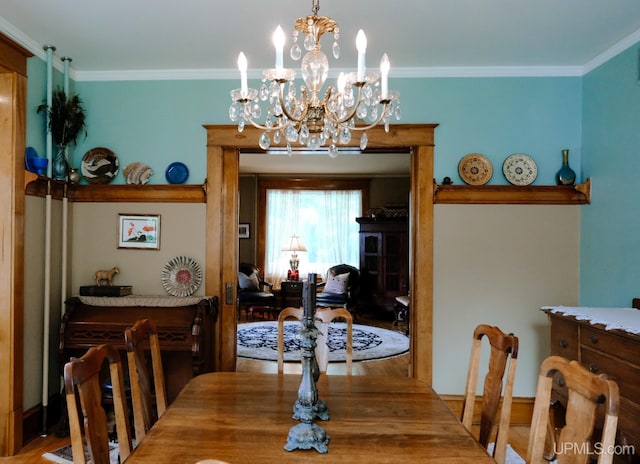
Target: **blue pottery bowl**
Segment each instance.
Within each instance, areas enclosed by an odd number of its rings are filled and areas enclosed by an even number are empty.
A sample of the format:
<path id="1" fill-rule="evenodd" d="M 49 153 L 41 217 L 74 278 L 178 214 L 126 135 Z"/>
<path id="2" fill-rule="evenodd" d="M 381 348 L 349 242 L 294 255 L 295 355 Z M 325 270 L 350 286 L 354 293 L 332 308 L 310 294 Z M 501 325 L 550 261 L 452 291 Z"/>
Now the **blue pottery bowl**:
<path id="1" fill-rule="evenodd" d="M 30 159 L 30 163 L 33 168 L 34 168 L 38 175 L 44 175 L 49 161 L 47 158 L 35 157 L 31 158 Z"/>

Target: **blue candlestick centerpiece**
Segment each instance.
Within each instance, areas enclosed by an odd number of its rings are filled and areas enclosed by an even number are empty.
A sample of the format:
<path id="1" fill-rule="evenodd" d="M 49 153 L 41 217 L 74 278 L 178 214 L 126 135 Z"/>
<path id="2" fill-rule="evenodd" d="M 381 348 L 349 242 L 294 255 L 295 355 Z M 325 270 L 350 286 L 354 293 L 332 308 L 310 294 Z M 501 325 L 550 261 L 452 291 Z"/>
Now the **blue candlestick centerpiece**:
<path id="1" fill-rule="evenodd" d="M 288 452 L 297 449 L 315 449 L 322 454 L 328 452 L 328 443 L 330 438 L 323 428 L 314 423 L 314 419 L 329 420 L 328 408 L 325 401 L 319 399 L 316 383 L 319 377 L 319 370 L 315 354 L 316 342 L 318 331 L 315 325 L 316 295 L 315 288 L 316 274 L 310 273 L 307 280 L 303 285 L 303 314 L 301 334 L 302 362 L 302 377 L 300 386 L 298 390 L 298 396 L 293 409 L 293 418 L 301 422 L 290 429 L 285 448 Z"/>

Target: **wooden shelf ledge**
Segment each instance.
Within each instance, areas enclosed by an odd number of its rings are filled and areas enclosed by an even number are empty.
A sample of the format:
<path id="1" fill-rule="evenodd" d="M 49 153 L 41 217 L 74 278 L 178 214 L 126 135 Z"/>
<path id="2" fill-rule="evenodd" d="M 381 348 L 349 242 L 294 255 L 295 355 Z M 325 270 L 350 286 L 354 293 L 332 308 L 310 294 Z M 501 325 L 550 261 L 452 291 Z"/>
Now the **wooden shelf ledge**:
<path id="1" fill-rule="evenodd" d="M 183 184 L 123 185 L 96 184 L 98 185 L 75 185 L 69 188 L 69 200 L 76 202 L 152 202 L 175 203 L 206 203 L 206 194 L 205 185 L 192 184 L 188 185 Z"/>
<path id="2" fill-rule="evenodd" d="M 494 185 L 473 186 L 467 185 L 442 185 L 434 183 L 434 204 L 559 204 L 573 205 L 590 204 L 591 182 L 590 178 L 581 184 L 568 186 L 528 186 Z"/>
<path id="3" fill-rule="evenodd" d="M 45 176 L 41 176 L 30 172 L 25 172 L 25 194 L 29 196 L 35 196 L 44 197 L 49 194 L 54 199 L 59 200 L 65 197 L 67 192 L 68 186 L 65 181 L 55 180 Z"/>
<path id="4" fill-rule="evenodd" d="M 33 174 L 26 178 L 26 194 L 34 196 L 45 196 L 48 192 L 56 199 L 61 199 L 66 196 L 71 202 L 148 202 L 171 203 L 206 203 L 206 184 L 167 184 L 138 185 L 122 184 L 94 184 L 90 185 L 80 184 L 73 185 L 63 181 L 53 180 L 46 177 Z"/>
<path id="5" fill-rule="evenodd" d="M 26 189 L 27 185 L 33 181 L 37 180 L 39 178 L 38 174 L 34 173 L 30 171 L 25 170 L 25 187 Z"/>

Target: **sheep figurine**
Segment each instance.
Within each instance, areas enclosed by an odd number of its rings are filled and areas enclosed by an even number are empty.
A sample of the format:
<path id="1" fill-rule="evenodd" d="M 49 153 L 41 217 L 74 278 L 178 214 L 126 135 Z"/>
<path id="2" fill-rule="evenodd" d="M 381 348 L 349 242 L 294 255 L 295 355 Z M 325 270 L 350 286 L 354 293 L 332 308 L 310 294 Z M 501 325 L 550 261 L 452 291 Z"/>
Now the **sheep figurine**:
<path id="1" fill-rule="evenodd" d="M 97 286 L 101 286 L 101 282 L 106 282 L 106 286 L 112 286 L 113 277 L 120 272 L 117 266 L 109 270 L 100 270 L 96 271 L 94 275 L 95 281 Z"/>

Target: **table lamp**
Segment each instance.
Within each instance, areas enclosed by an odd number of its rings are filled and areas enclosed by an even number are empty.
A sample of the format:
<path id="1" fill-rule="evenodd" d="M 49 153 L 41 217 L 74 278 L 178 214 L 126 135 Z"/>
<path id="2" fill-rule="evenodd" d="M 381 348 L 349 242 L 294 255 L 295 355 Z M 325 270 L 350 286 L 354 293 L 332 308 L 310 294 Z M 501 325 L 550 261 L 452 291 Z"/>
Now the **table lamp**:
<path id="1" fill-rule="evenodd" d="M 301 240 L 299 236 L 293 234 L 290 239 L 289 243 L 281 250 L 284 251 L 292 251 L 291 257 L 289 261 L 290 265 L 290 269 L 287 273 L 287 280 L 299 281 L 299 273 L 298 269 L 299 261 L 297 253 L 299 251 L 307 251 L 306 247 Z"/>

